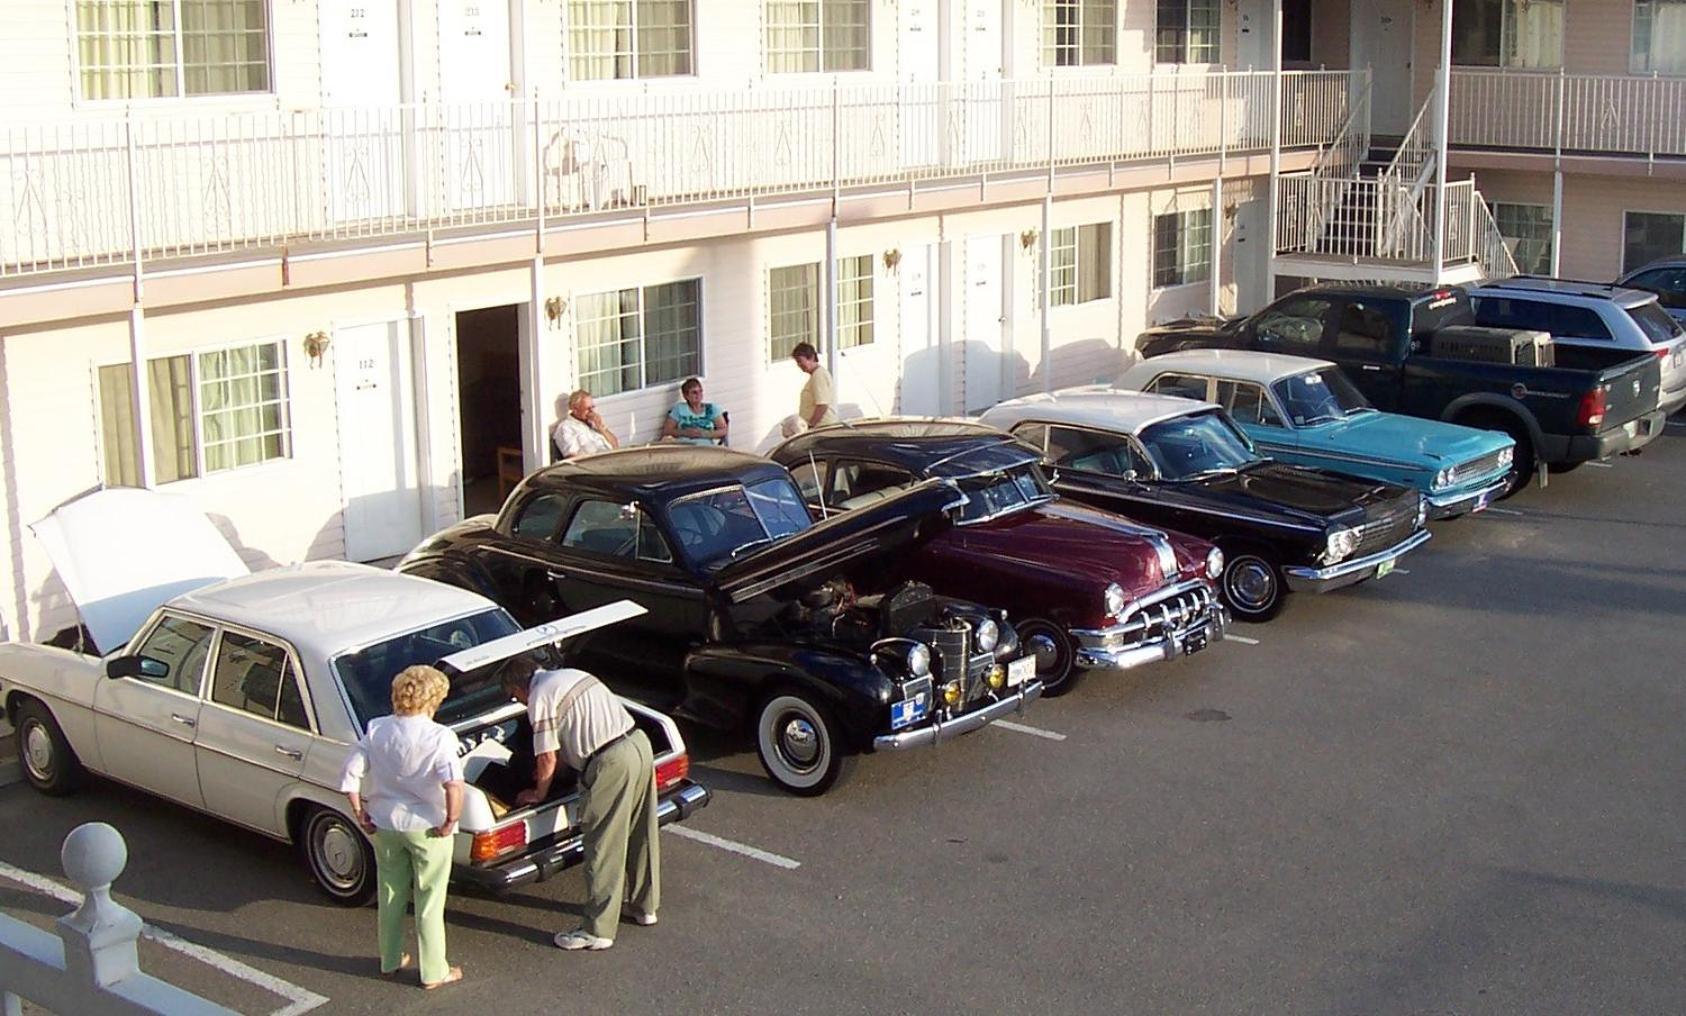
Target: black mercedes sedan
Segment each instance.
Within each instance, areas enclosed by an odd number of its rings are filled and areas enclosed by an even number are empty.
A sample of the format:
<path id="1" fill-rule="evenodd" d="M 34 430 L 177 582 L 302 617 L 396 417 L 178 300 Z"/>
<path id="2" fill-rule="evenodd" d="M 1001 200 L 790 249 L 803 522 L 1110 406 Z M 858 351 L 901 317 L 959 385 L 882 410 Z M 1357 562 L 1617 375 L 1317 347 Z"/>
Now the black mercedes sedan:
<path id="1" fill-rule="evenodd" d="M 753 734 L 762 764 L 775 783 L 794 794 L 816 796 L 834 784 L 851 754 L 938 744 L 1019 711 L 1043 693 L 1034 662 L 1002 612 L 934 593 L 927 584 L 891 580 L 888 559 L 944 530 L 964 499 L 952 482 L 924 482 L 859 511 L 814 523 L 788 470 L 765 459 L 721 448 L 662 444 L 595 455 L 541 469 L 516 487 L 497 516 L 475 516 L 427 539 L 400 562 L 399 570 L 470 588 L 496 601 L 529 626 L 626 598 L 646 608 L 644 615 L 580 639 L 574 658 L 619 693 L 692 721 Z"/>
<path id="2" fill-rule="evenodd" d="M 1220 592 L 1235 617 L 1259 623 L 1277 615 L 1289 591 L 1324 592 L 1389 574 L 1400 557 L 1429 540 L 1422 496 L 1412 489 L 1274 461 L 1258 455 L 1248 438 L 1220 406 L 1187 399 L 1092 386 L 1007 401 L 986 412 L 982 419 L 1045 451 L 1046 460 L 1057 472 L 1054 488 L 1073 499 L 1148 523 L 1193 534 L 1215 542 L 1225 557 Z"/>

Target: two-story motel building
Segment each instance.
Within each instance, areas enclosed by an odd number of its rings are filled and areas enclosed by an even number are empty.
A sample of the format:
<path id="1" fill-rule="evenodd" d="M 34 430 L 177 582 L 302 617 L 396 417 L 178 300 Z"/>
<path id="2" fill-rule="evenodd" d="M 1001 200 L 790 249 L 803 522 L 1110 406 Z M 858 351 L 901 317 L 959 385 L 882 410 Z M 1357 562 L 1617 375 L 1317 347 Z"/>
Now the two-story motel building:
<path id="1" fill-rule="evenodd" d="M 822 347 L 847 415 L 962 413 L 1021 392 L 1094 379 L 1119 369 L 1144 325 L 1188 313 L 1253 309 L 1286 280 L 1313 277 L 1465 279 L 1522 268 L 1609 279 L 1633 260 L 1680 247 L 1686 208 L 1686 78 L 1686 3 L 1681 0 L 1458 0 L 1449 18 L 1436 0 L 326 0 L 11 0 L 0 46 L 0 460 L 5 490 L 0 622 L 8 637 L 44 637 L 71 619 L 62 592 L 27 527 L 57 503 L 100 484 L 151 484 L 202 504 L 254 563 L 393 556 L 435 528 L 498 503 L 500 479 L 543 464 L 565 393 L 586 386 L 623 441 L 650 441 L 687 375 L 730 412 L 732 446 L 765 448 L 793 408 L 801 379 L 787 353 L 800 340 Z"/>

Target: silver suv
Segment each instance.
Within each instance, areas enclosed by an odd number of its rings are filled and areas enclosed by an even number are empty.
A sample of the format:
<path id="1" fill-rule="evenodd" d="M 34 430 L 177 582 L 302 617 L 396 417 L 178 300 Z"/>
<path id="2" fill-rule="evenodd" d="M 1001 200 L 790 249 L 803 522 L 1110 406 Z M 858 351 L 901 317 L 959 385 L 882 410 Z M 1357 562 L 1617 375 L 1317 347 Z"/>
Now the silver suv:
<path id="1" fill-rule="evenodd" d="M 1657 293 L 1607 284 L 1524 276 L 1482 284 L 1470 290 L 1479 324 L 1549 332 L 1556 343 L 1601 348 L 1617 348 L 1654 353 L 1661 362 L 1662 382 L 1657 406 L 1669 415 L 1686 405 L 1686 330 L 1660 305 Z"/>
<path id="2" fill-rule="evenodd" d="M 1622 276 L 1615 284 L 1657 292 L 1661 306 L 1686 327 L 1686 254 L 1666 256 L 1651 262 Z"/>

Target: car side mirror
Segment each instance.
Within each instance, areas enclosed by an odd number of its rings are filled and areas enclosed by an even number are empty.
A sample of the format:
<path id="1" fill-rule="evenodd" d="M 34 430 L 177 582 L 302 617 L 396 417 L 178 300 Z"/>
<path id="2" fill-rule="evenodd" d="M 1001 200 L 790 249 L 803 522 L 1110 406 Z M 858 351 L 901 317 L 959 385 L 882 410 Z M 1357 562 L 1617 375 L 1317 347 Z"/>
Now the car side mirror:
<path id="1" fill-rule="evenodd" d="M 169 669 L 167 664 L 156 659 L 142 655 L 117 656 L 106 663 L 106 674 L 110 678 L 137 677 L 151 679 L 162 679 L 168 677 Z"/>
<path id="2" fill-rule="evenodd" d="M 1050 486 L 1057 484 L 1061 478 L 1059 470 L 1056 468 L 1049 470 L 1047 479 Z"/>
<path id="3" fill-rule="evenodd" d="M 1120 475 L 1123 480 L 1130 481 L 1134 481 L 1138 479 L 1138 474 L 1136 470 L 1132 469 L 1125 469 Z"/>

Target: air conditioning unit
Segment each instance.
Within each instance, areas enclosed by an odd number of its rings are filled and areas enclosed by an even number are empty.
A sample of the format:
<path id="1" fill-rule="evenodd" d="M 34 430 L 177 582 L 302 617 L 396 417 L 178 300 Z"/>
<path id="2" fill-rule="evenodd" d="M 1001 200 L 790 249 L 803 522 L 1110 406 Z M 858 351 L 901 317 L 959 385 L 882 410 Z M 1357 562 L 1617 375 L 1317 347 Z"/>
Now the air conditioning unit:
<path id="1" fill-rule="evenodd" d="M 1554 347 L 1549 332 L 1473 326 L 1451 326 L 1433 333 L 1430 340 L 1430 355 L 1441 358 L 1507 364 L 1518 366 L 1555 367 Z"/>

